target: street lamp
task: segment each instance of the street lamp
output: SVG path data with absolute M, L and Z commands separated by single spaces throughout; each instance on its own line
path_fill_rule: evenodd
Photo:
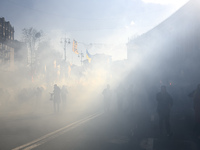
M 84 56 L 84 55 L 81 50 L 81 53 L 78 54 L 78 57 L 81 57 L 81 66 L 83 61 L 82 60 L 82 59 Z
M 61 38 L 61 39 L 60 43 L 64 42 L 64 59 L 66 62 L 66 45 L 69 44 L 70 44 L 70 38 Z

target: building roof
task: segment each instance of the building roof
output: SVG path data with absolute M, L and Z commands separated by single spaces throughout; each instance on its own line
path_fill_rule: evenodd
M 165 39 L 167 35 L 168 36 L 172 35 L 174 36 L 178 34 L 181 35 L 183 31 L 184 32 L 186 31 L 190 32 L 194 31 L 199 25 L 200 27 L 200 15 L 199 17 L 200 11 L 200 2 L 197 0 L 191 0 L 187 3 L 172 15 L 164 21 L 149 31 L 147 32 L 135 39 L 131 40 L 130 41 L 128 44 L 136 43 L 140 44 L 144 42 L 144 41 L 148 43 L 149 41 L 149 43 L 156 39 Z

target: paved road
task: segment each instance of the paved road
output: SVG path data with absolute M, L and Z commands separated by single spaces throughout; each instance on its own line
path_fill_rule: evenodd
M 129 139 L 125 133 L 126 133 L 126 126 L 125 122 L 122 122 L 123 118 L 122 120 L 117 120 L 119 119 L 117 114 L 113 113 L 106 114 L 104 113 L 96 113 L 93 115 L 91 115 L 64 127 L 59 130 L 57 130 L 46 135 L 33 141 L 21 146 L 22 147 L 16 147 L 15 150 L 24 149 L 30 150 L 31 148 L 45 150 L 64 149 L 110 149 L 129 149 L 130 147 L 130 143 Z
M 21 115 L 15 116 L 17 115 L 2 117 L 0 117 L 0 150 L 9 150 L 29 142 L 59 129 L 65 126 L 82 119 L 94 113 L 93 111 L 89 111 L 81 112 L 73 111 L 71 112 L 63 112 L 56 114 L 51 113 L 37 114 L 29 114 Z
M 77 112 L 73 114 L 63 113 L 55 115 L 51 114 L 38 117 L 36 116 L 31 118 L 30 115 L 28 118 L 24 117 L 13 120 L 4 120 L 4 126 L 1 126 L 0 145 L 0 149 L 5 150 L 9 149 L 20 150 L 29 150 L 33 149 L 42 150 L 64 150 L 68 149 L 77 150 L 99 150 L 122 150 L 120 149 L 127 150 L 131 149 L 142 150 L 198 150 L 198 139 L 192 139 L 191 126 L 186 124 L 186 119 L 177 117 L 172 118 L 174 134 L 173 138 L 159 137 L 157 135 L 157 121 L 151 122 L 147 121 L 142 123 L 133 132 L 130 132 L 130 118 L 124 113 L 120 113 L 116 111 L 113 111 L 109 113 L 103 113 L 99 111 L 93 112 Z

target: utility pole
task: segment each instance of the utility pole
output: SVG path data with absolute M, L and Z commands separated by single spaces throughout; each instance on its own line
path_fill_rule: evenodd
M 68 38 L 64 37 L 66 38 L 61 38 L 61 42 L 60 43 L 64 42 L 64 59 L 66 63 L 66 48 L 67 44 L 70 44 L 70 38 Z
M 81 49 L 81 53 L 78 54 L 78 57 L 81 57 L 81 66 L 83 61 L 82 60 L 83 56 L 84 58 L 84 54 L 83 54 Z

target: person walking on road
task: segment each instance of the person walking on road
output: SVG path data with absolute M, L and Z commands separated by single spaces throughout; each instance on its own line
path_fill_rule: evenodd
M 53 101 L 54 105 L 54 111 L 55 113 L 59 112 L 60 96 L 61 90 L 60 89 L 57 85 L 56 83 L 54 86 L 53 96 L 54 95 Z
M 112 94 L 110 89 L 110 85 L 108 83 L 107 88 L 104 89 L 102 93 L 104 97 L 104 111 L 107 112 L 110 110 L 110 106 Z
M 170 112 L 171 108 L 173 105 L 173 100 L 171 96 L 166 90 L 166 86 L 161 86 L 161 90 L 158 94 L 157 92 L 156 98 L 158 106 L 157 104 L 157 112 L 159 116 L 159 122 L 160 134 L 162 137 L 163 131 L 163 125 L 165 121 L 165 125 L 167 132 L 167 136 L 171 136 L 172 134 L 170 124 Z

